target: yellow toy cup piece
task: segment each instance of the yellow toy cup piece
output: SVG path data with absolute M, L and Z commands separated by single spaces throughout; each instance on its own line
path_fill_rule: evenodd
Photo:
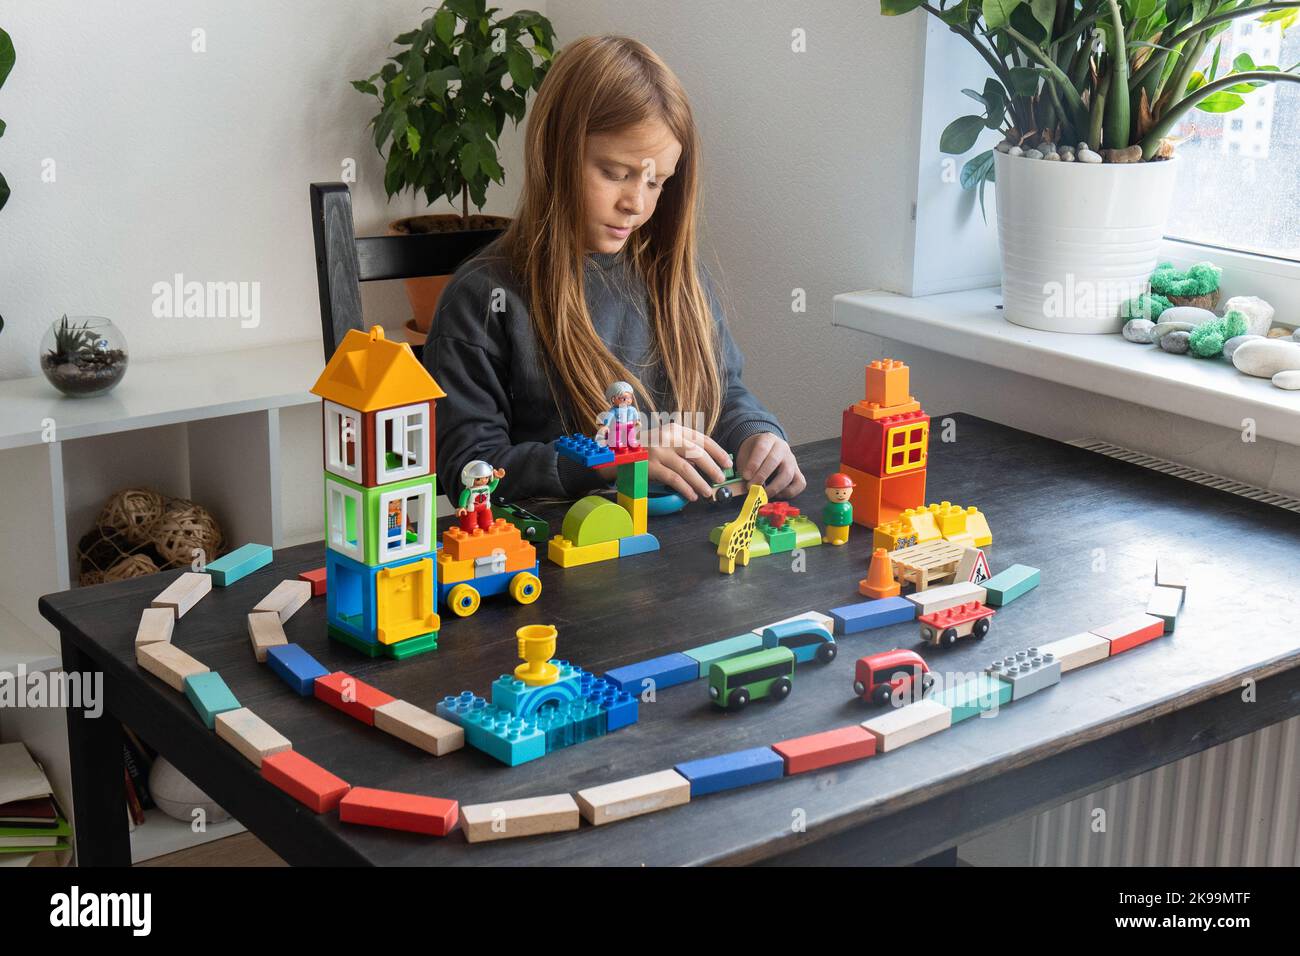
M 554 683 L 558 678 L 558 666 L 548 661 L 555 655 L 557 629 L 551 625 L 528 625 L 517 629 L 518 654 L 526 662 L 514 668 L 514 676 L 529 686 L 538 686 Z
M 473 615 L 479 608 L 481 601 L 481 596 L 477 590 L 468 584 L 458 584 L 447 594 L 447 604 L 450 610 L 459 617 L 467 617 Z
M 517 602 L 522 605 L 527 605 L 533 603 L 539 598 L 542 586 L 539 577 L 529 572 L 521 572 L 511 579 L 509 586 L 509 594 Z

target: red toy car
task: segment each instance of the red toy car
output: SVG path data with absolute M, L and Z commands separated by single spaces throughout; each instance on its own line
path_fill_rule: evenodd
M 856 662 L 854 688 L 855 694 L 879 706 L 889 703 L 897 691 L 907 703 L 919 700 L 934 685 L 934 678 L 924 660 L 912 650 L 895 649 L 861 658 Z
M 972 636 L 981 641 L 989 631 L 994 610 L 978 602 L 973 601 L 917 617 L 922 639 L 936 646 L 952 647 L 959 637 Z

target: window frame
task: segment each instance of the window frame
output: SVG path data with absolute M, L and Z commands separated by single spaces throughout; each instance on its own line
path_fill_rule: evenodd
M 377 533 L 377 564 L 384 564 L 410 557 L 425 555 L 434 549 L 432 528 L 434 488 L 432 482 L 382 492 L 378 498 Z M 390 545 L 387 532 L 387 515 L 390 504 L 396 499 L 402 502 L 402 524 L 405 529 L 408 516 L 407 499 L 418 495 L 421 499 L 421 512 L 419 518 L 419 540 L 413 543 L 406 543 L 404 530 L 401 544 L 395 547 Z
M 341 483 L 331 481 L 326 483 L 327 539 L 328 546 L 340 554 L 364 563 L 365 559 L 366 523 L 364 497 L 359 491 Z M 348 546 L 346 542 L 346 500 L 353 501 L 356 511 L 357 537 L 355 546 Z M 340 509 L 335 507 L 336 494 L 341 504 Z M 336 530 L 339 536 L 336 541 Z
M 426 402 L 388 409 L 375 413 L 374 452 L 375 484 L 382 484 L 420 477 L 430 472 L 429 454 L 430 450 L 430 403 Z M 388 425 L 391 421 L 395 434 L 400 420 L 402 424 L 402 439 L 403 457 L 407 447 L 408 435 L 413 429 L 409 420 L 418 416 L 422 422 L 416 427 L 422 434 L 417 463 L 396 468 L 388 468 L 384 443 Z
M 364 454 L 364 415 L 359 411 L 328 400 L 323 400 L 325 468 L 328 472 L 357 483 L 361 483 Z M 339 428 L 335 427 L 333 416 L 338 416 L 341 421 L 354 421 L 355 449 L 354 464 L 350 469 L 344 462 L 341 453 L 342 436 Z

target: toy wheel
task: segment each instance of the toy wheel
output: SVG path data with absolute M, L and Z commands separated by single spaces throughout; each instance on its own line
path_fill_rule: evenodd
M 930 692 L 934 685 L 935 679 L 932 674 L 926 673 L 922 678 L 921 683 L 923 694 Z
M 536 575 L 530 572 L 521 572 L 510 580 L 509 589 L 510 596 L 521 605 L 531 604 L 537 600 L 541 592 L 541 582 Z
M 854 692 L 856 696 L 861 697 L 865 695 L 866 689 L 861 681 L 855 681 L 853 685 Z
M 481 602 L 481 597 L 478 591 L 468 584 L 458 584 L 449 591 L 447 598 L 447 605 L 454 614 L 461 617 L 469 617 L 477 611 Z
M 827 664 L 834 660 L 837 654 L 837 645 L 826 643 L 817 648 L 816 656 L 818 661 L 823 664 Z
M 881 685 L 875 689 L 872 695 L 872 703 L 878 706 L 882 706 L 886 705 L 890 702 L 891 694 L 891 687 L 888 685 Z
M 956 628 L 949 627 L 943 631 L 939 639 L 943 647 L 952 647 L 957 642 L 958 634 Z
M 728 706 L 730 709 L 737 710 L 743 709 L 749 701 L 749 694 L 744 688 L 734 690 L 728 698 Z
M 988 618 L 982 618 L 974 622 L 972 629 L 972 635 L 977 639 L 984 639 L 990 628 L 990 622 Z
M 779 701 L 784 700 L 789 694 L 792 687 L 791 681 L 787 678 L 781 678 L 774 682 L 771 688 L 770 695 L 774 700 Z

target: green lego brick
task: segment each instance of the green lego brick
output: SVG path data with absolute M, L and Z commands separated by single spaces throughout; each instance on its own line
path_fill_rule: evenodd
M 380 501 L 382 496 L 390 492 L 428 486 L 431 504 L 430 512 L 432 525 L 428 541 L 428 553 L 431 557 L 436 550 L 437 483 L 435 474 L 424 475 L 375 487 L 366 487 L 326 472 L 326 502 L 325 527 L 330 528 L 328 511 L 329 487 L 331 482 L 358 493 L 361 498 L 361 507 L 357 518 L 361 523 L 360 533 L 363 540 L 363 563 L 372 566 L 386 563 L 379 558 L 379 539 L 386 526 L 386 516 L 381 513 Z M 357 530 L 354 525 L 353 516 L 348 515 L 348 535 L 355 535 Z
M 618 492 L 631 498 L 637 499 L 648 497 L 648 461 L 642 460 L 618 466 L 616 473 L 616 482 Z
M 437 649 L 438 632 L 432 632 L 428 634 L 411 638 L 389 645 L 381 645 L 388 657 L 399 660 Z
M 948 688 L 934 697 L 936 701 L 952 711 L 952 724 L 978 715 L 982 712 L 1002 707 L 1011 702 L 1013 691 L 1012 685 L 981 672 L 975 679 Z
M 796 533 L 788 523 L 780 529 L 770 528 L 762 529 L 765 535 L 770 553 L 775 554 L 793 551 L 796 546 Z
M 332 626 L 327 626 L 328 637 L 368 657 L 376 657 L 383 653 L 383 646 L 377 643 L 366 642 Z
M 700 665 L 700 676 L 707 676 L 711 664 L 754 651 L 762 649 L 762 637 L 750 632 L 744 634 L 714 642 L 684 651 L 685 655 L 698 661 Z
M 806 516 L 800 515 L 788 519 L 787 526 L 794 530 L 796 548 L 806 548 L 822 544 L 822 533 L 813 520 Z
M 221 713 L 240 709 L 241 705 L 218 673 L 209 671 L 188 676 L 185 680 L 185 695 L 209 729 L 214 729 L 216 716 Z
M 749 552 L 751 558 L 766 556 L 771 553 L 767 540 L 763 535 L 756 533 L 751 541 Z M 710 531 L 710 542 L 717 546 L 720 539 L 723 528 L 723 526 L 717 526 Z
M 986 589 L 986 604 L 995 607 L 1005 606 L 1034 588 L 1040 583 L 1041 575 L 1039 569 L 1017 564 L 1004 569 L 980 585 Z
M 616 503 L 600 496 L 591 495 L 581 499 L 571 506 L 563 519 L 562 536 L 577 547 L 614 541 L 633 534 L 632 516 Z

